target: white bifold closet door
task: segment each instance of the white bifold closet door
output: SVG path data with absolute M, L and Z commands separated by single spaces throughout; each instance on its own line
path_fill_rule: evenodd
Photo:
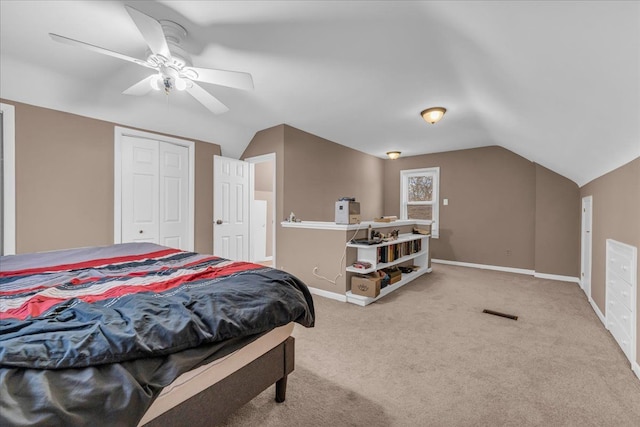
M 162 141 L 128 136 L 124 136 L 122 142 L 122 242 L 151 242 L 188 251 L 189 167 L 189 153 L 186 147 Z

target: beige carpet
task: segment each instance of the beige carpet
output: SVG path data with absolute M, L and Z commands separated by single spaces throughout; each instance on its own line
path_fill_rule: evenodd
M 360 307 L 315 296 L 317 326 L 311 330 L 296 325 L 296 369 L 289 377 L 287 400 L 282 405 L 274 402 L 274 387 L 270 388 L 238 411 L 223 426 L 476 426 L 481 425 L 512 426 L 640 426 L 640 381 L 633 373 L 623 354 L 591 308 L 584 294 L 576 284 L 538 279 L 528 276 L 437 264 L 433 271 L 372 305 Z M 481 313 L 484 308 L 516 314 L 520 318 L 516 321 Z

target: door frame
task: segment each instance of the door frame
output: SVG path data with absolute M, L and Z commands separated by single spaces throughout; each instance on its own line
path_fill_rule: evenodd
M 188 207 L 188 219 L 187 250 L 193 251 L 195 246 L 195 142 L 168 136 L 118 126 L 114 126 L 114 131 L 114 236 L 114 244 L 122 243 L 122 197 L 121 193 L 122 189 L 122 143 L 125 136 L 147 139 L 174 144 L 186 147 L 188 150 L 189 182 Z
M 593 197 L 590 195 L 582 198 L 581 207 L 581 242 L 580 275 L 580 284 L 589 301 L 592 301 L 591 292 L 591 288 L 593 253 Z M 586 211 L 587 201 L 589 208 L 589 221 L 588 228 L 589 232 L 587 232 L 586 223 Z M 589 270 L 588 274 L 585 274 L 585 258 L 588 258 Z M 587 249 L 589 253 L 587 254 Z
M 276 152 L 266 154 L 244 159 L 246 162 L 250 163 L 250 206 L 253 207 L 253 201 L 255 198 L 255 163 L 273 162 L 273 166 L 272 185 L 273 193 L 272 216 L 274 220 L 271 225 L 272 233 L 272 265 L 275 269 L 276 264 L 276 241 L 277 205 L 277 171 Z M 252 213 L 250 209 L 250 222 Z M 250 234 L 250 246 L 251 244 L 251 232 Z
M 16 253 L 16 200 L 15 177 L 15 106 L 0 102 L 0 111 L 2 111 L 3 117 L 2 135 L 3 141 L 3 157 L 4 161 L 3 172 L 3 220 L 3 241 L 0 242 L 3 246 L 3 255 L 12 255 Z

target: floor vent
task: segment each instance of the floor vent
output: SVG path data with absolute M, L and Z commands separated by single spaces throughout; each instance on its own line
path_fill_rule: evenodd
M 518 319 L 518 316 L 498 312 L 491 310 L 485 309 L 484 308 L 483 313 L 491 314 L 497 316 L 504 317 L 509 319 L 516 320 Z

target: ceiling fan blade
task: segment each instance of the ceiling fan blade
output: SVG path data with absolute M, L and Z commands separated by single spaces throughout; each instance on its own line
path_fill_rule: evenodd
M 69 45 L 73 46 L 80 47 L 99 53 L 107 55 L 131 62 L 150 68 L 155 68 L 149 64 L 145 61 L 138 59 L 113 51 L 83 42 L 79 41 L 55 34 L 49 33 L 50 37 L 55 41 Z
M 157 78 L 157 74 L 152 74 L 154 75 L 149 76 L 135 84 L 130 87 L 121 93 L 127 95 L 140 96 L 144 95 L 148 93 L 152 90 L 151 80 Z
M 168 59 L 172 57 L 161 25 L 157 20 L 129 6 L 124 5 L 126 9 L 153 53 Z
M 218 85 L 247 90 L 253 90 L 254 88 L 253 82 L 251 74 L 243 72 L 231 71 L 212 69 L 193 67 L 187 67 L 186 70 L 191 70 L 196 72 L 198 76 L 192 80 L 194 80 Z
M 211 94 L 195 83 L 192 82 L 192 84 L 187 86 L 186 90 L 197 100 L 202 104 L 208 109 L 215 114 L 220 114 L 228 111 L 229 109 Z

